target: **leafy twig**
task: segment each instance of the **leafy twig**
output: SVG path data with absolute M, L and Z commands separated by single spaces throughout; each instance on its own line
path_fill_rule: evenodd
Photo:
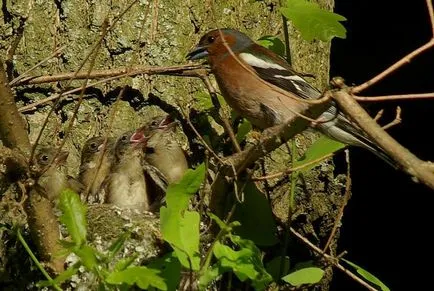
M 359 283 L 363 286 L 372 291 L 378 291 L 377 289 L 371 286 L 340 264 L 336 258 L 327 254 L 319 248 L 312 243 L 306 238 L 291 227 L 290 226 L 290 230 L 292 234 L 293 234 L 302 241 L 309 247 L 316 252 L 326 259 L 327 261 L 342 271 L 355 281 Z

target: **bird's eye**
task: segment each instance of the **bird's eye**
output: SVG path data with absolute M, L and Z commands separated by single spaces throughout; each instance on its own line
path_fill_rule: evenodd
M 39 158 L 39 159 L 42 164 L 44 164 L 48 163 L 49 159 L 49 156 L 45 154 L 42 154 Z
M 93 150 L 97 149 L 98 147 L 97 143 L 93 142 L 90 144 L 90 148 Z
M 157 121 L 152 121 L 151 124 L 153 126 L 157 126 L 158 125 Z
M 213 43 L 215 41 L 215 37 L 213 36 L 209 36 L 207 39 L 208 43 Z
M 122 141 L 124 142 L 128 140 L 128 136 L 127 135 L 123 135 L 121 138 L 121 142 Z

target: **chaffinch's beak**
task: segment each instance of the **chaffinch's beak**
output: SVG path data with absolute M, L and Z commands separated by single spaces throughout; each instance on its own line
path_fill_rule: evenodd
M 207 47 L 203 46 L 198 46 L 195 48 L 186 55 L 187 60 L 195 60 L 204 58 L 208 56 L 208 54 Z

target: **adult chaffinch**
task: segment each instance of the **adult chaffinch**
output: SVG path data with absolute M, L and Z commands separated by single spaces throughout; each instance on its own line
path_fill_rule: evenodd
M 284 59 L 270 50 L 255 43 L 245 34 L 233 29 L 226 28 L 213 30 L 207 33 L 200 39 L 199 44 L 186 57 L 190 60 L 195 60 L 207 57 L 223 96 L 228 104 L 241 116 L 248 119 L 253 125 L 261 129 L 280 124 L 293 117 L 296 112 L 303 112 L 310 104 L 299 99 L 318 99 L 322 94 L 295 72 Z M 332 104 L 318 119 L 328 122 L 318 124 L 316 128 L 329 137 L 343 143 L 366 148 L 394 167 L 396 163 L 378 146 L 365 135 L 362 130 L 352 123 Z
M 164 116 L 157 116 L 141 128 L 137 129 L 135 135 L 139 134 L 143 134 L 146 140 L 145 153 L 145 160 L 151 165 L 157 168 L 166 178 L 168 183 L 178 182 L 184 175 L 188 168 L 188 163 L 184 151 L 173 136 L 173 130 L 176 126 L 177 123 L 168 115 Z
M 111 168 L 111 172 L 108 178 L 108 193 L 107 202 L 122 208 L 133 208 L 143 210 L 148 210 L 150 203 L 148 195 L 147 183 L 142 166 L 144 156 L 143 148 L 144 144 L 140 141 L 136 141 L 131 139 L 133 132 L 126 132 L 117 139 L 114 149 L 115 160 Z
M 105 195 L 105 190 L 104 183 L 110 172 L 111 166 L 114 161 L 114 148 L 115 139 L 110 137 L 97 136 L 91 138 L 86 141 L 82 149 L 81 156 L 81 161 L 78 180 L 83 184 L 84 188 L 82 194 L 83 200 L 84 200 L 90 203 L 100 202 L 104 201 Z

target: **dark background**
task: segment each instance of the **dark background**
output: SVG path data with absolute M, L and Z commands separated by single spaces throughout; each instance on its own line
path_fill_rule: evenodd
M 345 211 L 340 246 L 341 250 L 348 250 L 347 258 L 374 274 L 392 290 L 432 290 L 434 252 L 431 237 L 433 228 L 432 217 L 434 201 L 434 192 L 423 185 L 413 183 L 409 176 L 393 169 L 370 153 L 361 149 L 351 149 L 353 195 Z M 349 84 L 360 84 L 377 74 L 404 56 L 425 43 L 431 38 L 431 29 L 425 1 L 359 1 L 337 0 L 335 11 L 348 19 L 344 24 L 347 29 L 347 39 L 337 39 L 332 42 L 331 76 L 343 76 Z M 374 115 L 382 107 L 387 111 L 380 123 L 384 124 L 393 119 L 396 105 L 401 105 L 403 122 L 389 131 L 391 135 L 421 159 L 434 161 L 434 139 L 433 134 L 434 100 L 421 100 L 369 103 L 368 110 Z M 434 52 L 432 50 L 415 59 L 390 77 L 361 94 L 370 96 L 394 94 L 434 92 Z M 337 269 L 331 290 L 366 290 Z M 343 166 L 341 153 L 336 159 L 337 164 Z

